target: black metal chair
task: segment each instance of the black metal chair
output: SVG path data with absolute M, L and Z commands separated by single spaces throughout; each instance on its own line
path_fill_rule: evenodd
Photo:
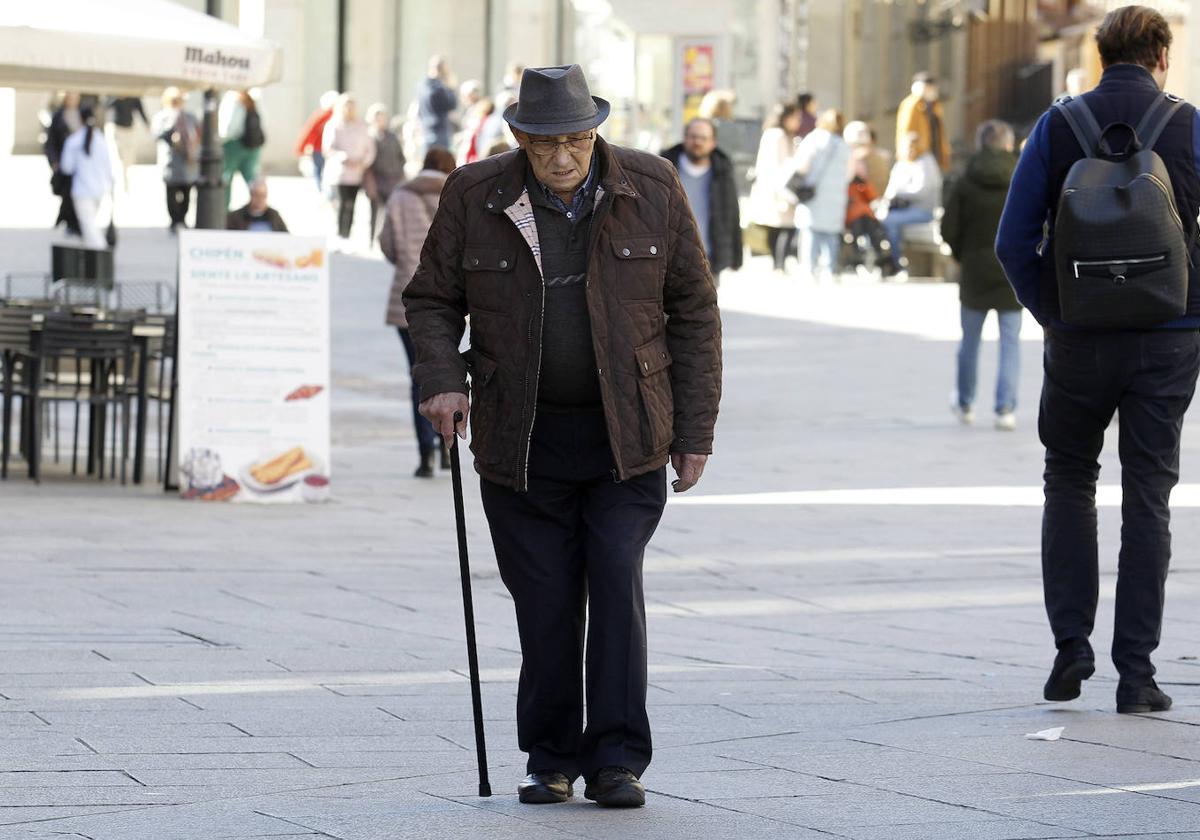
M 104 320 L 61 313 L 49 313 L 30 329 L 29 349 L 22 354 L 26 360 L 24 382 L 19 384 L 28 403 L 29 429 L 28 459 L 30 477 L 40 482 L 42 405 L 51 401 L 69 401 L 75 404 L 73 472 L 77 471 L 77 462 L 81 406 L 86 403 L 90 413 L 88 457 L 89 473 L 94 468 L 101 480 L 105 477 L 105 440 L 109 407 L 121 412 L 121 482 L 125 483 L 128 458 L 131 396 L 126 385 L 133 378 L 133 339 L 131 322 Z M 65 361 L 73 361 L 77 374 L 72 381 L 47 380 L 43 372 L 53 370 Z M 113 418 L 113 476 L 116 472 L 118 424 Z M 12 401 L 6 388 L 5 417 L 9 416 Z
M 32 308 L 3 306 L 0 310 L 0 376 L 2 380 L 2 420 L 0 424 L 0 478 L 6 478 L 11 446 L 11 430 L 14 398 L 18 395 L 22 396 L 22 421 L 20 439 L 23 446 L 27 437 L 27 426 L 24 419 L 27 413 L 24 395 L 27 391 L 29 361 L 32 357 L 31 340 L 32 325 L 35 313 Z

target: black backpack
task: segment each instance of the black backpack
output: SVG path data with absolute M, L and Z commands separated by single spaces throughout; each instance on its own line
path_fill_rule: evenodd
M 1102 129 L 1081 97 L 1067 97 L 1053 104 L 1066 120 L 1086 155 L 1069 169 L 1059 197 L 1054 227 L 1055 265 L 1062 322 L 1069 325 L 1093 328 L 1137 329 L 1154 326 L 1187 314 L 1190 244 L 1174 196 L 1170 175 L 1162 159 L 1152 150 L 1162 131 L 1184 101 L 1161 92 L 1135 129 L 1126 123 L 1115 122 Z M 1108 134 L 1118 127 L 1131 135 L 1124 149 L 1114 150 L 1109 143 Z
M 256 107 L 247 108 L 241 145 L 248 149 L 255 149 L 264 145 L 265 139 L 259 114 Z

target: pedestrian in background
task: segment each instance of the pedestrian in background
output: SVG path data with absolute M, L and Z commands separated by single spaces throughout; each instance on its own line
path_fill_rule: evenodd
M 375 150 L 374 159 L 367 170 L 362 184 L 371 204 L 369 235 L 369 244 L 373 244 L 383 220 L 383 209 L 395 188 L 404 180 L 406 161 L 399 136 L 391 130 L 388 110 L 383 103 L 375 103 L 368 108 L 366 121 Z
M 458 97 L 452 85 L 452 77 L 445 59 L 436 55 L 430 58 L 427 76 L 419 84 L 417 94 L 418 115 L 423 132 L 425 149 L 435 146 L 451 149 L 453 135 L 453 125 L 451 121 L 451 115 L 458 106 Z
M 411 400 L 414 428 L 418 446 L 419 462 L 415 475 L 419 478 L 433 478 L 435 456 L 441 451 L 443 469 L 448 468 L 448 452 L 430 422 L 419 412 L 420 398 L 413 372 L 416 356 L 409 330 L 402 296 L 419 264 L 421 251 L 438 206 L 441 192 L 447 177 L 455 168 L 453 156 L 445 149 L 434 147 L 426 155 L 421 171 L 412 179 L 393 190 L 387 202 L 380 239 L 380 245 L 384 255 L 396 268 L 388 299 L 386 323 L 397 328 L 408 362 L 409 377 L 412 381 Z
M 906 279 L 907 263 L 903 257 L 902 246 L 904 229 L 910 225 L 927 224 L 933 220 L 941 201 L 942 175 L 932 152 L 920 153 L 920 139 L 914 132 L 903 138 L 885 193 L 881 218 L 887 234 L 890 255 L 884 265 L 884 276 Z
M 989 311 L 996 310 L 1000 335 L 999 362 L 995 400 L 995 427 L 1001 430 L 1015 430 L 1022 311 L 995 253 L 995 238 L 1015 166 L 1013 129 L 1000 120 L 989 120 L 979 127 L 976 139 L 977 150 L 968 161 L 963 175 L 951 183 L 941 224 L 941 234 L 961 266 L 960 290 L 962 338 L 957 355 L 957 385 L 952 407 L 960 422 L 970 425 L 974 420 L 973 405 L 975 400 L 981 333 Z
M 192 189 L 199 176 L 198 164 L 201 139 L 200 126 L 197 120 L 185 110 L 183 93 L 176 87 L 167 87 L 162 94 L 162 109 L 154 117 L 152 128 L 157 144 L 157 159 L 166 191 L 166 201 L 171 233 L 176 232 L 179 226 L 186 226 L 185 221 L 190 206 Z
M 786 189 L 787 181 L 793 171 L 792 161 L 801 121 L 801 108 L 793 103 L 777 105 L 765 124 L 756 159 L 754 180 L 750 191 L 749 204 L 750 221 L 766 228 L 768 233 L 768 246 L 772 253 L 775 271 L 782 273 L 785 269 L 787 256 L 796 254 L 797 231 L 795 225 L 795 195 Z
M 70 135 L 64 144 L 59 165 L 62 172 L 71 177 L 71 196 L 77 216 L 84 245 L 90 248 L 101 249 L 107 247 L 105 232 L 98 221 L 103 201 L 112 194 L 114 184 L 112 158 L 102 131 L 97 127 L 93 109 L 85 106 L 79 111 L 83 126 Z
M 1169 710 L 1173 700 L 1155 684 L 1152 657 L 1160 642 L 1167 574 L 1171 556 L 1170 495 L 1179 478 L 1182 423 L 1194 394 L 1200 363 L 1200 277 L 1195 244 L 1200 203 L 1200 164 L 1194 139 L 1200 135 L 1200 119 L 1193 105 L 1183 102 L 1172 112 L 1152 148 L 1166 168 L 1187 254 L 1187 314 L 1149 329 L 1086 329 L 1063 322 L 1055 251 L 1064 244 L 1045 234 L 1046 219 L 1052 218 L 1068 171 L 1086 155 L 1059 107 L 1051 107 L 1037 122 L 1018 161 L 997 237 L 996 252 L 1019 299 L 1045 329 L 1044 374 L 1038 429 L 1045 448 L 1042 560 L 1046 607 L 1058 652 L 1043 692 L 1046 700 L 1063 701 L 1080 696 L 1081 681 L 1093 675 L 1096 659 L 1090 643 L 1099 597 L 1096 490 L 1105 431 L 1118 411 L 1122 501 L 1112 658 L 1120 677 L 1115 694 L 1118 713 L 1143 713 Z M 1171 100 L 1161 100 L 1170 64 L 1171 30 L 1163 15 L 1147 6 L 1125 6 L 1108 13 L 1095 33 L 1103 71 L 1099 84 L 1079 98 L 1101 125 L 1138 125 L 1151 108 L 1172 108 Z M 1104 279 L 1137 244 L 1114 241 Z
M 265 178 L 259 178 L 249 186 L 250 199 L 247 205 L 227 215 L 226 230 L 258 232 L 288 232 L 287 226 L 279 212 L 269 205 L 268 186 Z
M 703 244 L 714 278 L 719 278 L 720 272 L 726 269 L 740 269 L 743 261 L 743 248 L 739 206 L 732 161 L 717 145 L 717 130 L 711 119 L 696 117 L 685 126 L 684 142 L 662 153 L 676 168 L 698 226 Z
M 135 126 L 135 119 L 140 116 L 143 126 L 150 129 L 150 121 L 145 112 L 141 98 L 137 97 L 110 97 L 106 105 L 108 116 L 105 129 L 110 148 L 115 154 L 124 193 L 129 194 L 129 185 L 128 174 L 136 159 L 138 136 Z
M 324 157 L 323 141 L 324 129 L 331 117 L 339 95 L 337 91 L 331 90 L 325 92 L 320 98 L 318 108 L 309 116 L 301 130 L 294 148 L 294 153 L 299 160 L 309 159 L 312 172 L 305 172 L 315 179 L 318 191 L 322 189 L 323 183 Z M 301 169 L 306 170 L 302 164 Z
M 851 179 L 849 183 L 845 227 L 852 239 L 851 266 L 863 272 L 867 271 L 866 257 L 871 256 L 871 265 L 878 265 L 884 261 L 886 252 L 884 245 L 886 234 L 874 211 L 875 204 L 881 198 L 868 178 L 867 161 L 864 157 L 855 155 L 851 131 L 851 123 L 842 134 L 851 146 Z M 867 248 L 871 249 L 868 255 Z
M 332 117 L 325 129 L 323 144 L 326 159 L 324 172 L 327 188 L 335 197 L 338 236 L 345 240 L 349 237 L 353 222 L 356 202 L 366 172 L 373 162 L 375 155 L 375 146 L 366 123 L 359 117 L 357 103 L 353 95 L 347 93 L 340 96 Z
M 83 123 L 80 110 L 81 96 L 76 92 L 65 92 L 59 95 L 59 101 L 46 124 L 43 149 L 51 169 L 51 188 L 53 193 L 60 197 L 60 206 L 55 225 L 63 224 L 68 234 L 80 236 L 81 232 L 77 215 L 71 195 L 71 176 L 62 171 L 60 164 L 63 149 L 68 138 L 82 127 Z
M 843 135 L 851 148 L 851 154 L 855 172 L 868 183 L 875 194 L 881 197 L 886 190 L 892 166 L 891 155 L 878 147 L 876 133 L 868 124 L 862 121 L 847 122 Z
M 833 279 L 839 276 L 841 264 L 840 256 L 848 199 L 848 185 L 850 181 L 850 147 L 843 139 L 844 119 L 837 109 L 827 109 L 819 115 L 815 129 L 799 143 L 793 162 L 793 173 L 803 176 L 813 193 L 809 200 L 798 202 L 795 215 L 795 227 L 803 233 L 810 275 L 816 280 L 824 273 Z
M 800 124 L 796 136 L 798 140 L 802 140 L 816 129 L 819 107 L 814 94 L 805 92 L 798 95 L 796 101 L 800 111 Z
M 247 188 L 259 177 L 261 152 L 265 141 L 265 135 L 257 102 L 249 90 L 227 91 L 218 109 L 218 132 L 222 142 L 224 159 L 223 176 L 225 183 L 225 202 L 227 210 L 230 205 L 233 176 L 240 173 Z
M 939 100 L 939 92 L 937 81 L 930 73 L 922 71 L 914 75 L 909 95 L 900 103 L 897 114 L 896 140 L 897 154 L 908 136 L 916 134 L 917 157 L 931 152 L 940 170 L 944 172 L 950 167 L 951 152 L 942 104 Z

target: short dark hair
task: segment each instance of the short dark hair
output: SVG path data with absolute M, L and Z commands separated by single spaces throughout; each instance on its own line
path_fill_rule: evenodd
M 1157 10 L 1144 6 L 1129 5 L 1119 8 L 1107 14 L 1097 29 L 1095 36 L 1102 64 L 1106 67 L 1116 64 L 1135 64 L 1151 69 L 1156 67 L 1163 49 L 1169 49 L 1172 41 L 1172 35 L 1168 22 Z
M 422 168 L 426 170 L 435 170 L 448 174 L 454 171 L 456 167 L 456 162 L 454 157 L 448 150 L 443 147 L 435 145 L 429 148 L 425 156 Z

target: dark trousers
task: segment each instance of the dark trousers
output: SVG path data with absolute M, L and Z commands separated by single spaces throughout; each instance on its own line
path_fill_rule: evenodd
M 591 776 L 602 767 L 621 766 L 640 776 L 651 761 L 652 746 L 647 710 L 647 648 L 642 573 L 644 551 L 661 517 L 666 498 L 665 467 L 620 483 L 611 474 L 614 464 L 602 414 L 540 414 L 537 418 L 531 443 L 529 491 L 522 494 L 483 479 L 482 500 L 491 530 L 501 576 L 514 600 L 523 659 L 517 699 L 518 745 L 528 756 L 528 772 L 559 770 L 571 778 Z M 583 679 L 586 625 L 586 688 Z
M 414 381 L 411 386 L 411 398 L 414 427 L 418 443 L 419 453 L 423 456 L 430 454 L 438 450 L 439 445 L 436 434 L 430 421 L 419 413 L 419 389 Z M 415 359 L 415 348 L 407 328 L 398 327 L 398 332 L 408 360 L 410 380 Z
M 1200 335 L 1194 331 L 1155 331 L 1101 334 L 1056 332 L 1047 335 L 1044 358 L 1045 374 L 1038 429 L 1046 450 L 1042 556 L 1045 599 L 1052 630 L 1059 646 L 1072 637 L 1087 637 L 1093 629 L 1099 589 L 1095 490 L 1105 429 L 1119 410 L 1119 449 L 1123 503 L 1112 659 L 1122 679 L 1144 683 L 1156 672 L 1149 658 L 1160 640 L 1166 579 L 1171 550 L 1169 496 L 1178 481 L 1182 420 L 1193 396 L 1200 367 Z
M 65 228 L 68 233 L 78 236 L 81 235 L 81 230 L 73 199 L 69 192 L 61 196 L 60 208 L 56 219 L 55 226 L 61 223 L 65 224 Z
M 799 230 L 795 228 L 778 228 L 770 227 L 768 231 L 768 246 L 772 252 L 774 268 L 778 270 L 784 270 L 787 256 L 797 256 L 799 237 Z
M 847 228 L 853 238 L 853 244 L 851 260 L 853 264 L 860 264 L 864 262 L 866 255 L 865 250 L 862 246 L 861 240 L 866 239 L 874 253 L 874 258 L 877 263 L 882 261 L 885 255 L 883 244 L 886 240 L 886 232 L 882 224 L 872 216 L 863 216 L 853 221 Z
M 190 204 L 192 188 L 192 184 L 173 184 L 167 183 L 166 191 L 167 208 L 172 228 L 184 225 Z
M 338 185 L 337 190 L 338 202 L 337 200 L 338 226 L 339 236 L 343 238 L 349 237 L 353 221 L 355 205 L 360 185 Z

